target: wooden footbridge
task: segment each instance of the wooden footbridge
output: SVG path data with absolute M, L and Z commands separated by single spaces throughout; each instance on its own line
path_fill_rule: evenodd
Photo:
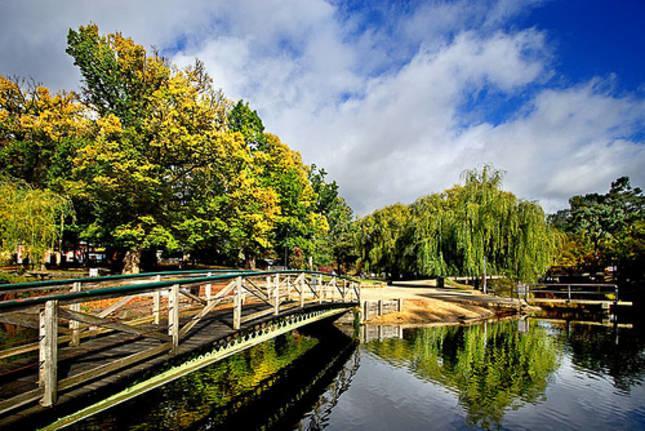
M 622 306 L 633 306 L 632 301 L 620 300 L 620 293 L 618 285 L 614 284 L 583 283 L 571 284 L 539 283 L 521 287 L 518 291 L 518 298 L 524 299 L 527 303 L 541 306 L 564 307 L 573 307 L 598 306 L 605 310 Z
M 291 330 L 325 319 L 333 319 L 360 304 L 360 285 L 352 279 L 310 271 L 180 271 L 159 273 L 25 283 L 0 286 L 0 323 L 15 332 L 14 341 L 0 340 L 0 428 L 19 424 L 46 425 L 52 418 L 70 415 L 69 424 L 162 385 L 179 377 Z

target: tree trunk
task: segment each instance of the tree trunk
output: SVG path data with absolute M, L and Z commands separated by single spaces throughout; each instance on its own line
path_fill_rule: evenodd
M 136 274 L 140 273 L 140 268 L 142 251 L 139 249 L 132 250 L 128 250 L 125 255 L 124 259 L 124 263 L 122 273 L 125 274 Z
M 254 270 L 256 269 L 256 261 L 255 256 L 245 254 L 245 266 L 247 269 Z

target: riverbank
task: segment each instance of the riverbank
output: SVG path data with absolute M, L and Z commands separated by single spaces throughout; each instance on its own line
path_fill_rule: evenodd
M 476 290 L 463 287 L 459 288 L 438 288 L 431 285 L 427 282 L 408 283 L 410 282 L 387 286 L 362 289 L 362 300 L 372 301 L 383 300 L 402 299 L 402 311 L 390 313 L 380 316 L 374 316 L 369 318 L 369 323 L 376 324 L 390 324 L 409 325 L 433 323 L 464 323 L 517 313 L 520 304 L 515 300 L 485 295 Z

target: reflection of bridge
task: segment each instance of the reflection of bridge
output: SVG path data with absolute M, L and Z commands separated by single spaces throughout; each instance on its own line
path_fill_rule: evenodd
M 344 335 L 327 332 L 316 336 L 321 340 L 319 344 L 287 367 L 264 381 L 244 397 L 237 398 L 222 410 L 213 412 L 212 416 L 195 427 L 201 429 L 305 429 L 312 430 L 323 429 L 326 417 L 337 403 L 341 395 L 348 389 L 360 363 L 360 355 L 355 341 Z
M 58 414 L 76 411 L 80 407 L 74 401 L 94 396 L 100 391 L 124 389 L 129 383 L 147 373 L 146 379 L 90 407 L 94 413 L 157 387 L 169 381 L 279 335 L 320 320 L 337 317 L 359 303 L 361 289 L 353 280 L 315 272 L 291 271 L 254 272 L 239 271 L 223 273 L 184 272 L 145 274 L 134 277 L 110 277 L 17 284 L 4 288 L 0 293 L 22 297 L 0 301 L 0 322 L 27 328 L 27 338 L 0 351 L 0 395 L 0 426 L 50 411 L 49 407 L 56 405 Z

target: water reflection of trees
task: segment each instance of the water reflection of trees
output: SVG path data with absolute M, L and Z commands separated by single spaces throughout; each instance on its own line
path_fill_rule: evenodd
M 371 343 L 367 346 L 370 351 L 387 360 L 399 364 L 404 364 L 418 376 L 440 384 L 456 391 L 461 404 L 467 412 L 469 424 L 491 429 L 500 424 L 506 409 L 515 408 L 525 402 L 533 403 L 542 399 L 550 375 L 556 370 L 558 363 L 558 347 L 554 339 L 548 335 L 544 329 L 534 326 L 523 332 L 519 332 L 517 322 L 511 321 L 468 327 L 453 327 L 423 328 L 406 333 L 404 340 L 387 340 L 381 343 Z
M 155 391 L 138 398 L 126 405 L 107 411 L 107 414 L 91 418 L 88 423 L 80 423 L 80 429 L 124 429 L 137 430 L 184 429 L 210 415 L 214 409 L 219 409 L 233 402 L 238 396 L 252 390 L 261 383 L 317 345 L 316 339 L 291 333 L 256 346 L 247 351 L 205 368 L 192 373 Z
M 631 329 L 601 327 L 575 324 L 570 326 L 562 332 L 569 350 L 573 364 L 577 366 L 594 372 L 606 374 L 612 377 L 615 387 L 624 391 L 628 391 L 636 384 L 641 383 L 645 375 L 645 337 L 641 330 Z
M 351 358 L 355 358 L 356 342 L 337 330 L 325 330 L 324 335 L 313 332 L 307 336 L 294 332 L 274 339 L 213 365 L 190 374 L 155 391 L 138 398 L 123 406 L 119 406 L 80 424 L 78 429 L 114 429 L 145 430 L 168 429 L 276 429 L 291 428 L 300 421 L 309 429 L 315 429 L 329 408 L 347 388 L 358 366 Z

